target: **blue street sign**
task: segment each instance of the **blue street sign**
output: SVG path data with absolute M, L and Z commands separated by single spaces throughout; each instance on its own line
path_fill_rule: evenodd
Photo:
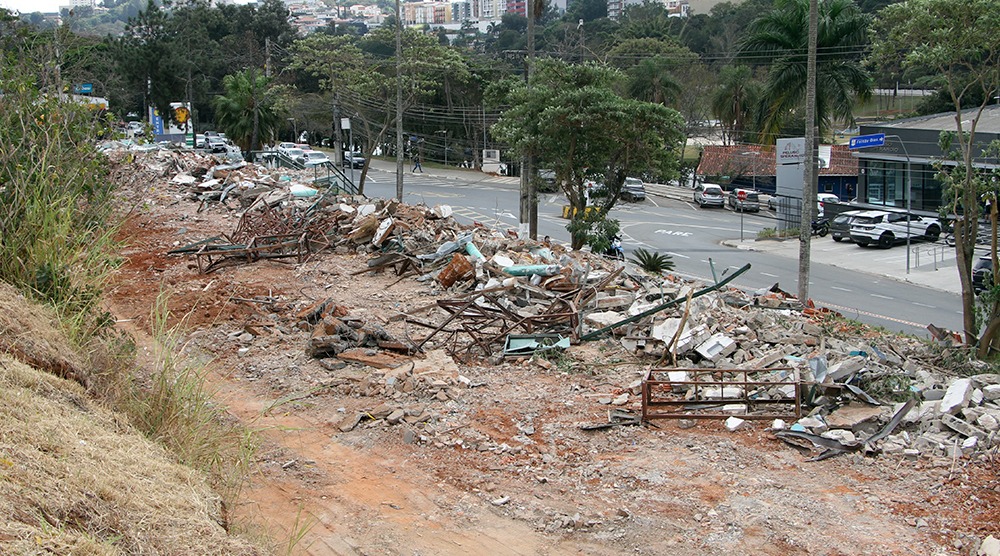
M 855 149 L 873 147 L 883 146 L 885 142 L 885 133 L 879 133 L 877 134 L 866 135 L 854 137 L 849 140 L 849 149 Z
M 93 92 L 93 83 L 82 83 L 74 87 L 76 94 L 89 94 Z

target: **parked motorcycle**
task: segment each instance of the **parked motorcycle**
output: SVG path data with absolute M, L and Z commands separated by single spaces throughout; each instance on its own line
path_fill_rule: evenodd
M 604 254 L 607 257 L 615 260 L 624 261 L 625 257 L 621 238 L 618 236 L 613 237 L 610 245 Z
M 826 218 L 822 218 L 812 221 L 811 226 L 811 235 L 815 236 L 824 237 L 829 233 L 830 227 L 830 221 Z

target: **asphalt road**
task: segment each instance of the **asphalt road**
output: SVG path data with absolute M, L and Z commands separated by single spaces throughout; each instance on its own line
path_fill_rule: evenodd
M 672 254 L 678 275 L 712 282 L 713 271 L 719 277 L 750 262 L 752 268 L 734 282 L 734 286 L 751 291 L 776 285 L 793 294 L 797 292 L 798 260 L 793 256 L 730 247 L 725 245 L 741 238 L 752 241 L 761 229 L 775 226 L 769 212 L 742 215 L 723 209 L 702 209 L 682 200 L 652 197 L 641 203 L 624 203 L 612 211 L 612 216 L 621 222 L 626 253 L 640 247 Z M 904 248 L 889 250 L 865 250 L 849 244 L 836 245 L 828 238 L 816 238 L 812 253 L 820 249 L 838 252 L 823 253 L 824 257 L 866 257 L 860 264 L 868 273 L 823 263 L 814 255 L 810 268 L 810 297 L 818 304 L 838 311 L 847 317 L 895 331 L 929 337 L 926 327 L 930 322 L 943 329 L 962 330 L 961 299 L 956 293 L 899 281 L 885 276 L 886 270 L 878 265 L 899 266 L 897 259 Z M 518 190 L 511 180 L 472 173 L 457 173 L 444 177 L 406 172 L 404 179 L 404 201 L 410 203 L 449 204 L 460 221 L 473 221 L 505 229 L 518 227 Z M 566 221 L 560 217 L 564 199 L 560 194 L 543 194 L 539 203 L 539 236 L 549 235 L 555 241 L 567 242 Z M 391 197 L 395 195 L 395 173 L 373 167 L 365 187 L 367 195 L 374 197 Z

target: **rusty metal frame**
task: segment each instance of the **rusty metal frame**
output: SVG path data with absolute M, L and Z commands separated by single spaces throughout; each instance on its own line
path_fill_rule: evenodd
M 791 418 L 796 420 L 801 414 L 801 398 L 802 384 L 793 368 L 786 367 L 763 370 L 757 369 L 722 369 L 658 368 L 649 370 L 642 384 L 642 419 L 646 421 L 656 419 L 699 419 L 737 417 L 750 420 L 757 419 Z M 751 392 L 758 389 L 785 386 L 794 386 L 794 396 L 775 399 L 754 399 Z M 741 387 L 743 394 L 738 397 L 728 397 L 710 398 L 703 395 L 705 388 Z M 785 380 L 753 380 L 752 375 L 772 374 L 777 371 L 788 371 L 790 378 Z M 690 379 L 685 381 L 670 381 L 667 372 L 687 372 Z M 724 412 L 719 410 L 723 405 L 742 404 L 746 409 L 741 412 Z M 786 411 L 775 411 L 786 407 Z M 694 396 L 689 394 L 693 388 Z
M 282 259 L 294 257 L 298 263 L 306 262 L 310 254 L 309 245 L 305 234 L 288 234 L 284 235 L 266 236 L 252 238 L 246 245 L 230 244 L 226 245 L 218 244 L 204 244 L 195 253 L 200 273 L 209 273 L 224 266 L 243 262 L 248 263 L 263 259 Z

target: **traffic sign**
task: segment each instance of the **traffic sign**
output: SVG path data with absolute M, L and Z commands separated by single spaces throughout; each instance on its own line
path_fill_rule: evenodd
M 739 190 L 737 193 L 737 197 L 739 201 L 745 201 L 747 197 L 747 192 L 744 190 Z
M 885 142 L 885 134 L 882 133 L 865 135 L 854 137 L 849 140 L 849 149 L 858 149 L 863 148 L 883 146 Z

